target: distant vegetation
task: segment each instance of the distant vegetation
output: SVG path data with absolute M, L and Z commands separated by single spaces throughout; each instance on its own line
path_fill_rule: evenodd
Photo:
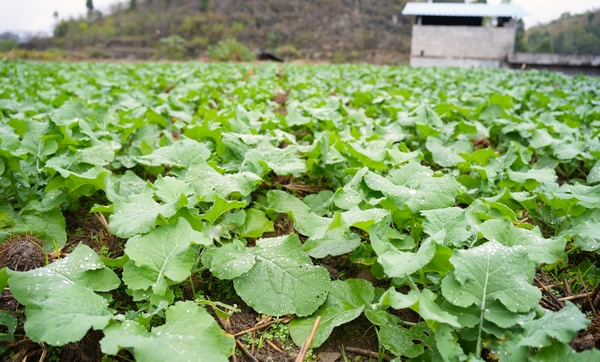
M 105 15 L 94 7 L 92 1 L 81 2 L 89 10 L 84 17 L 59 21 L 55 12 L 56 25 L 51 39 L 34 37 L 18 47 L 28 50 L 42 50 L 53 49 L 52 54 L 27 52 L 26 57 L 55 58 L 56 48 L 68 51 L 72 59 L 90 58 L 185 59 L 202 57 L 216 60 L 251 59 L 255 49 L 268 49 L 287 59 L 300 59 L 325 60 L 337 63 L 360 61 L 375 63 L 398 63 L 409 58 L 412 17 L 402 16 L 401 12 L 408 0 L 310 0 L 293 2 L 285 0 L 131 0 L 116 5 Z M 565 14 L 551 23 L 537 26 L 526 31 L 520 20 L 515 50 L 521 52 L 575 54 L 600 54 L 600 10 L 578 15 Z M 16 34 L 0 34 L 0 53 L 10 53 L 12 57 L 20 57 L 21 53 L 12 51 L 18 44 Z
M 18 45 L 18 37 L 12 33 L 6 32 L 7 33 L 0 34 L 0 52 L 4 52 L 9 51 L 17 47 Z
M 600 9 L 577 15 L 572 15 L 568 13 L 563 14 L 560 18 L 550 23 L 534 27 L 528 30 L 525 35 L 524 49 L 519 50 L 540 53 L 583 54 L 600 55 Z
M 410 52 L 411 18 L 402 16 L 401 11 L 407 1 L 403 0 L 378 1 L 374 0 L 312 0 L 293 2 L 285 0 L 183 0 L 179 1 L 161 0 L 145 0 L 115 6 L 109 16 L 103 16 L 96 11 L 88 13 L 87 17 L 60 21 L 55 27 L 53 45 L 67 49 L 92 51 L 96 48 L 101 48 L 105 51 L 132 51 L 151 48 L 159 50 L 152 55 L 161 57 L 169 46 L 175 46 L 175 53 L 167 53 L 177 57 L 208 56 L 219 42 L 234 39 L 251 49 L 265 48 L 286 53 L 290 57 L 349 61 L 355 58 L 371 60 L 381 54 L 395 54 L 397 58 Z

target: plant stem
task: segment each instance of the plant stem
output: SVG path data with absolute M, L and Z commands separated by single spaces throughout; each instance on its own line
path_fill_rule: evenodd
M 407 281 L 412 290 L 419 291 L 419 289 L 415 282 L 414 282 L 410 276 L 407 279 Z
M 421 283 L 425 289 L 428 285 L 428 281 L 426 276 L 422 269 L 419 269 L 420 279 Z
M 192 292 L 192 297 L 195 298 L 196 294 L 195 288 L 193 280 L 193 274 L 189 276 L 191 290 Z

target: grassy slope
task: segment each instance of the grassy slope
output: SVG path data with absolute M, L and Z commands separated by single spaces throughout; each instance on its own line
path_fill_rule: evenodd
M 402 0 L 379 1 L 373 0 L 335 0 L 291 2 L 284 0 L 229 0 L 189 1 L 148 0 L 139 3 L 136 9 L 116 8 L 113 14 L 95 20 L 91 18 L 62 22 L 57 28 L 56 45 L 72 49 L 88 46 L 152 46 L 159 38 L 177 33 L 188 41 L 192 52 L 196 52 L 229 37 L 234 37 L 250 47 L 275 49 L 284 46 L 293 47 L 305 53 L 314 54 L 316 58 L 352 50 L 360 52 L 375 52 L 380 51 L 408 53 L 410 45 L 410 17 L 403 17 L 400 13 L 406 1 Z
M 600 10 L 577 15 L 566 15 L 550 23 L 534 27 L 528 30 L 526 35 L 528 50 L 534 52 L 554 52 L 564 54 L 591 54 L 600 55 Z

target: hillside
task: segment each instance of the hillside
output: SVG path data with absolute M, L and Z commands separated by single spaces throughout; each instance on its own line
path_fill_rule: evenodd
M 282 0 L 209 0 L 195 1 L 147 0 L 138 2 L 136 8 L 116 7 L 111 14 L 104 16 L 92 13 L 86 19 L 75 19 L 60 22 L 55 29 L 54 45 L 68 50 L 85 49 L 98 52 L 111 52 L 127 49 L 147 50 L 166 41 L 174 41 L 183 48 L 183 56 L 202 56 L 209 46 L 227 38 L 235 38 L 252 49 L 267 48 L 280 51 L 291 57 L 345 61 L 359 59 L 374 61 L 384 56 L 392 59 L 379 59 L 396 61 L 410 50 L 410 18 L 399 15 L 406 1 L 402 0 L 377 1 L 373 0 L 312 0 L 297 2 Z M 180 35 L 184 41 L 176 37 L 168 36 Z
M 528 30 L 525 35 L 525 50 L 530 52 L 547 53 L 572 54 L 585 54 L 600 55 L 600 10 L 596 10 L 595 12 L 591 11 L 583 14 L 573 15 L 566 13 L 562 15 L 559 19 L 555 20 L 550 23 L 534 27 Z

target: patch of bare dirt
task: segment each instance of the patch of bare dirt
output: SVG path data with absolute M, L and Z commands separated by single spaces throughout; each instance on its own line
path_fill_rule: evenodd
M 360 362 L 377 361 L 379 343 L 378 342 L 376 328 L 367 318 L 362 315 L 360 317 L 349 323 L 336 327 L 329 338 L 320 347 L 315 350 L 316 354 L 320 355 L 324 353 L 337 353 L 341 355 L 337 358 L 332 362 L 338 362 L 343 360 L 342 353 L 346 355 L 349 360 Z
M 65 213 L 65 217 L 67 224 L 68 241 L 65 245 L 65 251 L 74 248 L 80 243 L 86 244 L 100 255 L 113 257 L 122 255 L 125 241 L 112 234 L 108 226 L 108 222 L 103 214 L 99 213 L 92 214 L 86 209 L 81 209 L 74 212 Z
M 534 280 L 535 284 L 542 291 L 543 296 L 539 304 L 546 309 L 557 312 L 564 307 L 566 302 L 571 302 L 579 305 L 582 312 L 587 313 L 593 317 L 590 324 L 585 330 L 579 331 L 577 335 L 570 343 L 571 347 L 579 352 L 589 349 L 600 348 L 600 284 L 591 290 L 580 280 L 569 280 L 565 277 L 562 281 L 558 281 L 542 272 L 538 271 Z M 577 293 L 573 293 L 571 285 L 572 282 L 581 282 L 585 287 Z
M 577 351 L 580 352 L 584 350 L 596 348 L 596 349 L 600 349 L 600 317 L 596 316 L 592 321 L 586 330 L 580 331 L 576 337 L 570 342 L 571 347 Z
M 8 240 L 3 243 L 0 248 L 0 268 L 7 267 L 12 270 L 19 271 L 28 271 L 45 265 L 46 259 L 46 254 L 42 248 L 43 241 L 36 237 L 31 235 L 12 235 Z
M 288 114 L 286 106 L 286 102 L 287 102 L 290 91 L 288 90 L 287 89 L 285 93 L 279 93 L 275 95 L 271 100 L 278 104 L 278 108 L 274 111 L 284 116 Z

